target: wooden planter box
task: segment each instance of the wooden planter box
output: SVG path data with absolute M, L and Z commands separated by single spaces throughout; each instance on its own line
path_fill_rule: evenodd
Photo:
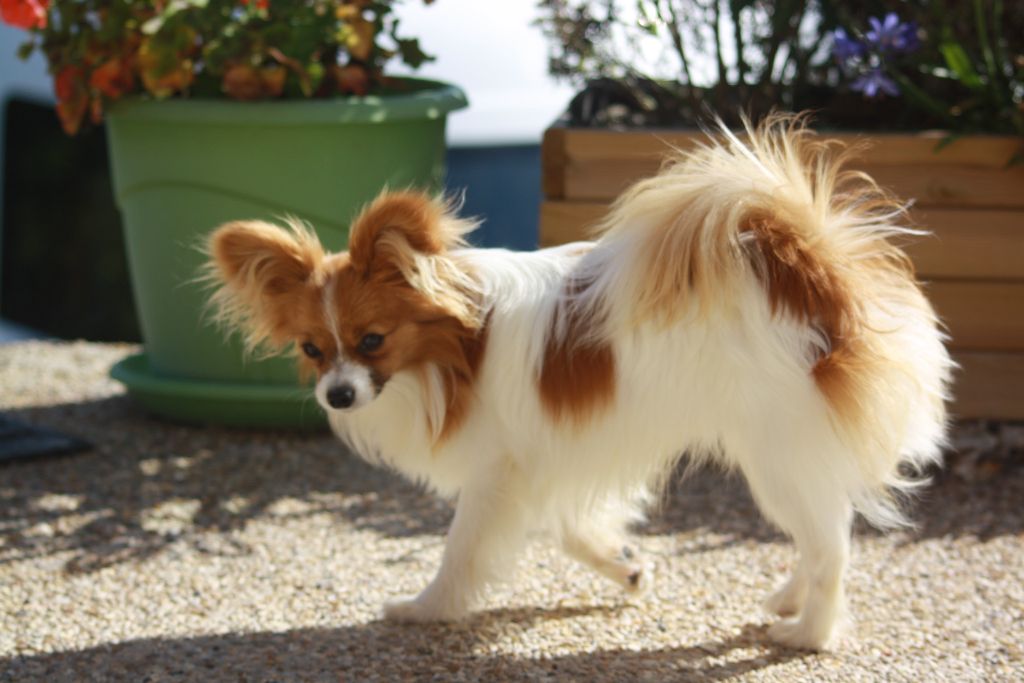
M 950 344 L 960 368 L 954 388 L 956 418 L 1024 419 L 1024 165 L 1007 166 L 1023 141 L 1014 137 L 981 136 L 961 138 L 937 151 L 942 134 L 890 134 L 873 136 L 835 135 L 847 141 L 868 141 L 871 146 L 861 157 L 860 169 L 900 197 L 915 199 L 912 219 L 934 235 L 915 240 L 907 249 L 927 287 L 927 291 L 952 336 Z M 587 228 L 603 215 L 609 203 L 633 181 L 656 173 L 669 146 L 686 149 L 702 136 L 695 132 L 663 131 L 624 132 L 554 127 L 545 132 L 542 150 L 544 200 L 541 211 L 540 240 L 543 247 L 587 238 Z

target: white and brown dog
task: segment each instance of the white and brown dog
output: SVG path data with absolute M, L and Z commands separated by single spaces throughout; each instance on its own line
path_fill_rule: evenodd
M 900 476 L 901 463 L 917 468 L 937 458 L 944 438 L 946 394 L 952 365 L 934 314 L 918 286 L 907 258 L 888 238 L 904 233 L 901 207 L 861 175 L 841 172 L 842 159 L 794 118 L 775 117 L 741 140 L 723 131 L 722 140 L 676 157 L 658 176 L 638 182 L 620 198 L 599 228 L 597 240 L 527 253 L 467 248 L 463 238 L 475 224 L 456 217 L 448 205 L 411 191 L 384 193 L 361 213 L 351 228 L 349 252 L 328 255 L 308 229 L 239 221 L 218 228 L 209 241 L 210 271 L 220 286 L 211 299 L 220 321 L 243 331 L 250 347 L 294 348 L 317 377 L 316 396 L 336 433 L 358 452 L 458 500 L 438 576 L 417 596 L 386 606 L 388 617 L 405 620 L 457 620 L 512 559 L 529 530 L 548 530 L 572 555 L 631 590 L 643 582 L 642 564 L 624 549 L 625 529 L 683 454 L 741 470 L 762 512 L 792 537 L 801 555 L 795 574 L 767 603 L 782 619 L 771 627 L 771 637 L 790 646 L 820 648 L 832 641 L 844 611 L 843 579 L 855 511 L 883 528 L 904 522 L 891 495 L 913 484 Z

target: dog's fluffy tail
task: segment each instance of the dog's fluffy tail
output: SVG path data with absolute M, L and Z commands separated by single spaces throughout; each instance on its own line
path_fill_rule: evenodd
M 608 325 L 630 325 L 643 320 L 670 323 L 685 312 L 701 314 L 736 307 L 738 286 L 754 277 L 763 288 L 773 313 L 808 325 L 816 339 L 810 371 L 844 440 L 855 452 L 865 485 L 854 504 L 873 522 L 884 526 L 903 522 L 886 491 L 912 485 L 898 473 L 901 461 L 918 469 L 938 456 L 945 428 L 944 398 L 951 364 L 934 313 L 918 287 L 908 257 L 888 239 L 914 231 L 899 226 L 905 208 L 863 174 L 842 170 L 849 151 L 815 137 L 800 117 L 776 115 L 755 128 L 748 125 L 744 141 L 723 127 L 719 135 L 695 151 L 677 153 L 657 176 L 638 182 L 618 200 L 598 230 L 611 255 L 592 279 L 611 278 L 630 289 L 628 313 L 605 310 Z M 601 298 L 601 283 L 595 283 L 593 304 Z

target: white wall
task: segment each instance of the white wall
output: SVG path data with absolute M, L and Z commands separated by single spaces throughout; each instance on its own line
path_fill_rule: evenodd
M 547 74 L 547 46 L 539 28 L 531 25 L 537 14 L 535 0 L 439 0 L 426 7 L 421 0 L 406 0 L 397 7 L 404 32 L 420 38 L 422 49 L 438 58 L 418 69 L 418 74 L 452 82 L 463 88 L 469 97 L 470 107 L 450 118 L 449 141 L 456 146 L 537 143 L 544 129 L 565 110 L 573 93 L 572 88 L 563 83 L 556 84 Z
M 38 53 L 34 55 L 26 62 L 18 58 L 16 54 L 18 47 L 24 42 L 27 35 L 25 31 L 0 23 L 0 102 L 13 92 L 52 100 L 51 82 L 47 73 L 45 59 Z

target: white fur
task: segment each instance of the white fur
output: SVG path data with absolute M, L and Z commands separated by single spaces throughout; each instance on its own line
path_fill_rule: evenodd
M 395 376 L 376 400 L 356 412 L 329 411 L 332 427 L 360 453 L 381 461 L 448 496 L 458 495 L 458 507 L 439 575 L 418 598 L 389 607 L 388 615 L 405 619 L 455 618 L 463 615 L 486 584 L 507 567 L 528 531 L 544 529 L 560 536 L 572 553 L 608 573 L 622 547 L 625 524 L 639 517 L 649 489 L 685 451 L 696 457 L 709 457 L 742 470 L 762 511 L 793 536 L 803 555 L 797 575 L 775 601 L 778 610 L 798 614 L 810 592 L 809 604 L 798 621 L 779 622 L 773 634 L 794 645 L 821 647 L 829 641 L 842 612 L 842 573 L 846 562 L 853 498 L 861 484 L 855 460 L 828 418 L 828 410 L 807 371 L 806 349 L 814 332 L 773 316 L 757 283 L 750 281 L 738 306 L 745 315 L 685 319 L 667 330 L 644 324 L 615 341 L 618 388 L 611 412 L 580 431 L 553 423 L 540 407 L 536 383 L 549 321 L 566 275 L 580 257 L 580 244 L 528 254 L 470 249 L 459 254 L 483 276 L 491 314 L 488 346 L 477 384 L 478 398 L 464 426 L 435 451 L 429 424 L 438 424 L 438 402 L 423 402 L 424 390 L 412 373 Z M 936 353 L 934 328 L 906 310 L 898 334 L 909 355 Z M 902 437 L 908 449 L 934 449 L 943 429 L 920 412 Z M 619 573 L 626 577 L 637 567 L 619 562 Z
M 850 525 L 855 509 L 881 525 L 901 521 L 885 494 L 886 486 L 901 484 L 895 469 L 901 460 L 919 465 L 936 457 L 944 435 L 943 400 L 951 364 L 929 308 L 912 297 L 865 304 L 870 330 L 897 369 L 884 378 L 889 401 L 873 406 L 875 434 L 854 436 L 839 427 L 810 371 L 824 343 L 815 327 L 773 312 L 761 283 L 751 269 L 737 269 L 730 280 L 730 296 L 706 311 L 698 301 L 679 301 L 679 315 L 669 321 L 633 317 L 636 283 L 643 269 L 625 226 L 597 243 L 579 243 L 531 253 L 467 249 L 452 252 L 451 260 L 479 277 L 490 318 L 486 348 L 466 422 L 439 445 L 434 445 L 445 407 L 439 372 L 398 373 L 376 399 L 354 411 L 332 411 L 320 397 L 335 432 L 363 455 L 459 500 L 438 575 L 419 596 L 389 605 L 387 615 L 404 620 L 454 619 L 465 615 L 487 584 L 509 567 L 528 532 L 543 529 L 555 535 L 569 553 L 630 589 L 641 585 L 641 565 L 623 551 L 626 525 L 639 518 L 657 486 L 683 454 L 741 470 L 764 514 L 792 536 L 802 557 L 793 578 L 767 603 L 773 611 L 790 617 L 772 626 L 771 636 L 791 646 L 819 648 L 831 643 L 844 614 L 843 577 L 849 552 Z M 551 322 L 569 273 L 598 272 L 606 323 L 604 334 L 616 357 L 616 389 L 611 406 L 581 427 L 553 420 L 542 408 L 537 383 Z M 778 193 L 788 180 L 755 159 L 746 175 L 716 195 L 715 179 L 691 183 L 691 191 L 713 193 L 699 200 L 725 213 L 743 192 Z M 850 216 L 831 216 L 818 202 L 808 230 L 844 230 Z M 865 456 L 885 463 L 865 465 Z

